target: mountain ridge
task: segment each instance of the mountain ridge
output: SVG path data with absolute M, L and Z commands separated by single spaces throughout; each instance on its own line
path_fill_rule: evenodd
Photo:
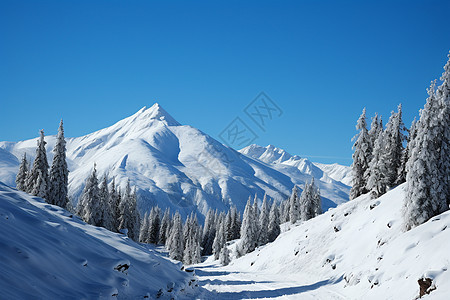
M 181 125 L 157 103 L 148 108 L 144 107 L 134 114 L 110 126 L 81 137 L 67 139 L 67 158 L 69 169 L 69 196 L 75 203 L 84 186 L 84 182 L 96 162 L 98 175 L 108 174 L 110 180 L 114 177 L 117 184 L 124 188 L 128 179 L 138 187 L 139 200 L 138 205 L 141 212 L 147 211 L 156 204 L 163 208 L 169 207 L 185 216 L 194 210 L 200 214 L 201 220 L 209 208 L 224 210 L 234 204 L 242 212 L 249 196 L 256 194 L 261 200 L 265 192 L 277 202 L 287 199 L 294 184 L 301 186 L 314 176 L 322 190 L 324 210 L 348 200 L 349 187 L 342 183 L 326 177 L 322 171 L 309 161 L 303 163 L 308 167 L 291 166 L 286 162 L 298 163 L 298 157 L 289 154 L 281 149 L 271 146 L 280 164 L 267 163 L 269 156 L 265 161 L 239 152 L 224 145 L 200 130 L 188 125 Z M 25 152 L 30 159 L 34 157 L 36 139 L 17 142 L 0 142 L 0 148 L 20 159 Z M 51 162 L 55 136 L 46 136 L 48 160 Z M 0 180 L 13 182 L 11 168 L 8 176 L 0 176 Z M 0 156 L 0 165 L 3 163 Z

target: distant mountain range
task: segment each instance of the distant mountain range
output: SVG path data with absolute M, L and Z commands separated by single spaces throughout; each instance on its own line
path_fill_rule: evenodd
M 143 108 L 133 115 L 120 121 L 109 127 L 78 138 L 67 138 L 67 159 L 69 167 L 69 196 L 75 204 L 83 189 L 85 180 L 96 162 L 99 176 L 107 174 L 110 180 L 114 177 L 117 184 L 124 188 L 128 179 L 138 188 L 138 206 L 141 211 L 146 211 L 155 204 L 177 210 L 184 216 L 193 211 L 198 212 L 201 220 L 209 208 L 221 210 L 227 209 L 232 204 L 242 211 L 249 196 L 256 194 L 261 200 L 265 192 L 278 202 L 287 199 L 295 183 L 301 188 L 304 183 L 314 177 L 321 190 L 324 210 L 347 201 L 351 179 L 350 167 L 335 164 L 331 165 L 316 164 L 306 159 L 291 155 L 283 150 L 270 145 L 266 147 L 251 145 L 239 151 L 235 151 L 199 130 L 187 125 L 182 125 L 172 118 L 158 103 L 149 108 Z M 0 181 L 13 187 L 20 159 L 25 152 L 29 158 L 34 159 L 36 144 L 36 139 L 17 142 L 0 142 Z M 49 164 L 52 159 L 52 150 L 55 143 L 55 136 L 46 136 Z

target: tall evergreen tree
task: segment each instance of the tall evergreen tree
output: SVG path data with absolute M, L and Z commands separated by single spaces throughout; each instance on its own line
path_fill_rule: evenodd
M 404 222 L 404 229 L 408 230 L 425 222 L 432 217 L 445 211 L 448 207 L 446 199 L 442 198 L 448 188 L 440 170 L 441 154 L 443 143 L 443 139 L 444 123 L 439 121 L 439 114 L 442 108 L 435 92 L 435 80 L 428 90 L 429 97 L 420 115 L 420 119 L 417 124 L 417 135 L 414 141 L 414 147 L 411 152 L 411 156 L 408 162 L 408 166 L 406 194 L 403 210 Z
M 91 174 L 86 181 L 86 183 L 80 199 L 78 205 L 78 213 L 83 220 L 87 223 L 96 226 L 101 226 L 102 218 L 102 209 L 99 194 L 98 180 L 97 175 L 96 166 L 94 163 L 94 167 Z
M 22 158 L 18 173 L 15 181 L 17 190 L 22 191 L 27 191 L 27 186 L 28 166 L 28 162 L 26 157 L 26 153 L 25 153 Z
M 112 182 L 110 185 L 110 197 L 109 197 L 112 216 L 112 231 L 117 232 L 119 231 L 120 222 L 119 217 L 120 219 L 120 210 L 119 208 L 121 200 L 120 193 L 121 192 L 117 191 L 115 182 L 115 178 L 113 178 Z
M 167 236 L 166 232 L 170 226 L 170 208 L 166 208 L 161 222 L 160 232 L 158 242 L 159 244 L 164 245 L 166 244 Z
M 384 141 L 384 137 L 383 132 L 379 132 L 375 142 L 373 150 L 372 159 L 369 165 L 370 174 L 368 178 L 367 184 L 367 188 L 371 193 L 374 198 L 377 198 L 385 193 L 387 189 L 387 182 L 386 175 L 387 173 L 386 166 L 384 163 L 384 148 L 385 150 Z
M 184 249 L 183 240 L 182 224 L 181 215 L 177 212 L 176 212 L 173 219 L 173 224 L 171 228 L 169 237 L 167 241 L 166 246 L 169 251 L 169 254 L 170 258 L 177 260 L 182 261 L 184 252 L 183 254 Z
M 278 208 L 278 207 L 274 201 L 271 207 L 269 216 L 268 235 L 268 242 L 272 242 L 277 238 L 281 231 L 280 226 L 280 214 Z
M 40 130 L 40 137 L 37 143 L 36 156 L 32 168 L 28 174 L 26 185 L 28 190 L 27 192 L 35 196 L 47 199 L 48 195 L 49 178 L 48 171 L 49 167 L 46 152 L 44 136 L 44 130 Z
M 240 216 L 237 210 L 236 206 L 232 206 L 230 210 L 231 214 L 231 240 L 237 239 L 240 238 L 240 234 L 241 222 Z
M 61 119 L 56 138 L 56 142 L 55 146 L 53 150 L 53 160 L 50 172 L 50 185 L 48 197 L 49 203 L 65 208 L 67 207 L 69 201 L 68 196 L 68 175 L 69 173 L 66 160 L 66 142 L 64 136 L 63 122 Z
M 131 192 L 130 181 L 128 180 L 124 196 L 123 196 L 119 205 L 120 214 L 119 221 L 119 229 L 122 230 L 126 229 L 128 236 L 133 240 L 138 240 L 139 236 L 140 222 L 139 212 L 137 210 L 136 187 L 133 193 Z
M 241 243 L 239 247 L 240 254 L 244 255 L 255 250 L 256 246 L 257 246 L 256 221 L 254 218 L 255 214 L 253 212 L 253 207 L 250 197 L 245 208 L 242 222 L 240 236 L 241 234 Z
M 144 243 L 149 243 L 148 232 L 149 234 L 149 214 L 147 213 L 145 213 L 142 221 L 141 224 L 139 238 L 139 242 Z
M 207 213 L 207 214 L 204 225 L 202 238 L 202 242 L 201 244 L 203 249 L 202 251 L 202 255 L 211 255 L 212 253 L 212 247 L 214 240 L 216 229 L 215 218 L 215 214 L 213 210 L 209 209 Z
M 222 249 L 226 242 L 225 227 L 225 223 L 223 219 L 218 222 L 220 222 L 216 232 L 215 238 L 213 244 L 213 252 L 215 260 L 219 259 L 220 253 Z
M 310 183 L 305 183 L 305 187 L 300 197 L 300 218 L 302 221 L 306 221 L 310 219 L 315 217 L 321 213 L 321 201 L 319 189 L 315 186 L 314 177 Z
M 300 218 L 300 204 L 299 199 L 298 190 L 297 186 L 294 186 L 290 199 L 289 207 L 289 218 L 292 224 L 296 223 Z
M 270 211 L 268 206 L 267 199 L 267 194 L 265 194 L 263 200 L 260 216 L 258 222 L 259 220 L 259 235 L 258 237 L 259 241 L 259 245 L 265 245 L 268 241 L 268 235 L 269 215 Z
M 158 243 L 160 231 L 161 222 L 160 213 L 160 209 L 157 205 L 156 207 L 152 207 L 149 218 L 148 241 L 149 243 L 156 244 Z
M 387 185 L 391 188 L 395 186 L 398 181 L 398 176 L 401 166 L 402 154 L 404 150 L 403 143 L 406 139 L 406 138 L 403 132 L 406 130 L 402 120 L 402 105 L 400 104 L 396 113 L 393 111 L 386 126 L 385 134 L 384 138 L 385 142 L 385 149 L 384 162 L 386 165 L 386 175 Z
M 447 203 L 447 209 L 450 204 L 450 133 L 450 51 L 448 57 L 449 59 L 444 67 L 444 71 L 440 79 L 442 81 L 442 85 L 438 89 L 437 93 L 439 101 L 439 111 L 438 120 L 441 130 L 441 136 L 440 153 L 438 165 L 440 182 L 443 187 L 443 191 L 440 195 L 441 201 Z
M 352 187 L 350 191 L 350 199 L 354 199 L 359 196 L 363 194 L 367 193 L 366 185 L 367 183 L 367 178 L 365 175 L 368 168 L 372 151 L 371 146 L 371 140 L 367 129 L 366 118 L 366 109 L 364 108 L 362 114 L 357 122 L 356 128 L 360 132 L 352 139 L 356 141 L 353 147 L 354 151 L 353 156 L 352 172 L 353 178 L 353 183 Z

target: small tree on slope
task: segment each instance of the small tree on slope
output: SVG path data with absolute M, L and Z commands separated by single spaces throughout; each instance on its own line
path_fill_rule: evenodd
M 384 154 L 384 142 L 383 133 L 379 132 L 378 136 L 375 141 L 373 152 L 372 159 L 369 165 L 370 173 L 367 184 L 367 189 L 370 190 L 374 197 L 377 198 L 387 192 L 386 191 L 387 181 L 385 176 L 386 172 L 385 165 L 383 162 Z
M 299 220 L 300 218 L 300 204 L 299 199 L 298 190 L 297 186 L 294 186 L 291 196 L 289 200 L 289 218 L 292 224 L 293 224 Z
M 61 120 L 59 125 L 58 132 L 56 139 L 56 143 L 53 151 L 54 155 L 52 164 L 50 172 L 50 184 L 49 195 L 48 195 L 50 203 L 65 208 L 67 207 L 69 201 L 68 196 L 68 173 L 69 173 L 66 160 L 66 142 L 64 136 L 63 121 Z
M 268 242 L 272 242 L 277 238 L 281 231 L 280 228 L 280 215 L 279 210 L 275 202 L 274 201 L 270 210 L 269 218 L 268 233 Z
M 184 248 L 183 241 L 182 226 L 182 222 L 180 214 L 177 211 L 176 213 L 173 220 L 173 224 L 171 228 L 169 238 L 168 238 L 166 246 L 169 251 L 169 254 L 170 258 L 177 260 L 182 261 L 183 257 L 183 252 Z
M 370 137 L 368 133 L 366 121 L 366 110 L 364 107 L 363 112 L 357 122 L 356 129 L 360 131 L 352 140 L 356 140 L 353 147 L 354 151 L 353 156 L 352 172 L 353 176 L 353 183 L 352 187 L 350 191 L 350 199 L 353 199 L 363 194 L 367 193 L 366 185 L 367 181 L 366 172 L 369 166 L 370 159 L 372 151 L 371 146 L 371 142 Z
M 83 220 L 87 223 L 96 226 L 100 226 L 102 221 L 103 213 L 100 201 L 99 192 L 98 182 L 96 170 L 96 165 L 94 164 L 93 170 L 91 174 L 88 178 L 84 189 L 79 202 L 78 206 L 78 213 Z
M 27 191 L 26 181 L 28 173 L 28 162 L 26 156 L 26 154 L 24 154 L 20 164 L 18 173 L 15 181 L 17 190 L 22 191 Z
M 257 246 L 256 231 L 256 220 L 254 219 L 253 208 L 250 198 L 249 199 L 246 206 L 244 212 L 240 235 L 241 235 L 241 243 L 239 246 L 240 254 L 244 255 L 248 253 L 253 251 Z
M 27 192 L 35 196 L 41 197 L 47 199 L 48 193 L 49 180 L 48 171 L 49 167 L 47 159 L 46 152 L 44 137 L 44 131 L 40 129 L 40 137 L 37 143 L 36 156 L 31 170 L 28 174 L 26 186 L 27 186 Z

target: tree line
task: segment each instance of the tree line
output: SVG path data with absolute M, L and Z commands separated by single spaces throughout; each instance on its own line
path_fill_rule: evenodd
M 381 196 L 388 190 L 406 181 L 406 195 L 403 206 L 404 230 L 408 230 L 421 224 L 433 217 L 449 209 L 450 201 L 450 69 L 450 54 L 449 59 L 444 67 L 444 71 L 441 77 L 442 84 L 436 88 L 436 80 L 432 81 L 427 91 L 428 95 L 424 108 L 419 111 L 419 120 L 414 119 L 409 130 L 405 128 L 402 119 L 402 106 L 399 105 L 397 112 L 392 112 L 385 129 L 379 116 L 373 117 L 370 130 L 367 129 L 365 108 L 357 123 L 356 127 L 359 131 L 355 138 L 352 169 L 353 173 L 353 184 L 349 197 L 353 199 L 363 194 L 370 193 L 375 198 Z M 402 145 L 406 141 L 406 148 Z

